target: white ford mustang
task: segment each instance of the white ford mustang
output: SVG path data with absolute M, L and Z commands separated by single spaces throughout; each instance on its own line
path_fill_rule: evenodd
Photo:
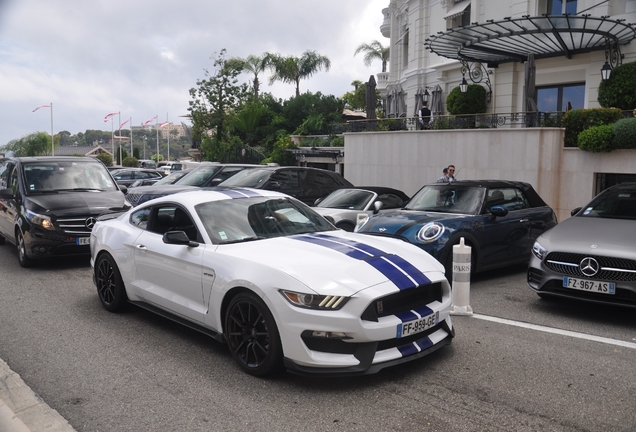
M 242 369 L 253 375 L 265 375 L 284 368 L 299 374 L 336 375 L 375 373 L 383 368 L 421 357 L 451 342 L 454 332 L 449 314 L 451 304 L 450 289 L 442 265 L 421 249 L 401 240 L 350 233 L 338 229 L 301 202 L 281 193 L 250 189 L 217 188 L 170 195 L 150 201 L 125 213 L 100 219 L 91 232 L 91 264 L 100 301 L 108 311 L 116 312 L 132 303 L 205 333 L 226 344 Z

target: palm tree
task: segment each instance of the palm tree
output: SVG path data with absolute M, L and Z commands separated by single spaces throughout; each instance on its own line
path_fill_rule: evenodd
M 293 56 L 284 57 L 278 54 L 267 54 L 266 56 L 270 63 L 270 67 L 274 70 L 274 74 L 270 78 L 270 84 L 278 80 L 287 83 L 296 84 L 296 96 L 300 96 L 299 84 L 301 79 L 309 78 L 319 70 L 323 68 L 327 71 L 331 68 L 331 62 L 326 56 L 322 56 L 313 51 L 308 50 L 304 52 L 300 58 Z
M 258 78 L 258 75 L 266 70 L 269 66 L 270 58 L 266 52 L 263 56 L 250 55 L 245 59 L 235 57 L 228 60 L 230 66 L 238 70 L 251 73 L 254 77 L 253 82 L 254 99 L 258 99 L 259 95 L 260 82 Z
M 387 64 L 389 60 L 390 50 L 390 46 L 384 47 L 379 41 L 375 40 L 369 44 L 364 43 L 359 46 L 356 50 L 354 56 L 361 52 L 365 53 L 364 59 L 364 63 L 368 68 L 374 60 L 382 60 L 382 72 L 386 72 Z

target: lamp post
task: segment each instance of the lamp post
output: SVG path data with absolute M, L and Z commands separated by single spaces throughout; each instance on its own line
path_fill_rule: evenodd
M 466 93 L 468 88 L 468 84 L 464 76 L 463 75 L 462 81 L 460 84 L 460 90 L 462 93 Z
M 601 70 L 601 75 L 602 81 L 608 81 L 610 77 L 612 69 L 608 62 L 606 60 Z
M 428 88 L 425 88 L 425 91 L 423 95 L 423 102 L 428 103 L 429 99 L 429 95 Z

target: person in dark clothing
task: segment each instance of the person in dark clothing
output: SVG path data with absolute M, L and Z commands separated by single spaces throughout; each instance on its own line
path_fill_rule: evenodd
M 431 111 L 427 106 L 427 102 L 423 102 L 423 104 L 419 111 L 419 117 L 420 129 L 427 130 L 431 128 Z

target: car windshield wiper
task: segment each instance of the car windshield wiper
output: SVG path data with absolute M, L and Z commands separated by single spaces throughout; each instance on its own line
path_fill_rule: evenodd
M 91 188 L 70 188 L 66 189 L 58 189 L 54 190 L 57 192 L 72 191 L 102 191 L 105 189 Z
M 258 236 L 255 236 L 251 237 L 246 237 L 241 239 L 231 240 L 219 243 L 222 245 L 231 244 L 252 241 L 265 239 L 268 237 Z

